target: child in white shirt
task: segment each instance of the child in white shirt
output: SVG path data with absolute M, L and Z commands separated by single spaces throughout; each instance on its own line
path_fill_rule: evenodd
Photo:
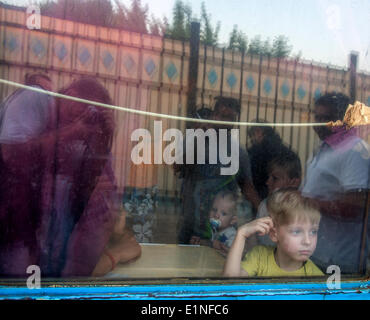
M 237 217 L 237 196 L 232 191 L 226 190 L 222 190 L 214 197 L 209 213 L 209 223 L 211 234 L 207 236 L 210 239 L 202 239 L 194 235 L 191 239 L 191 244 L 198 244 L 209 245 L 218 250 L 221 254 L 226 255 L 236 235 L 236 230 L 235 226 Z

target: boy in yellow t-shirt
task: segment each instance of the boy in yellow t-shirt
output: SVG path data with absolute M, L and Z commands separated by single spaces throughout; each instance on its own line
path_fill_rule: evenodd
M 317 235 L 320 219 L 320 213 L 310 200 L 302 197 L 299 191 L 290 188 L 274 192 L 267 200 L 267 208 L 270 216 L 254 220 L 242 226 L 238 229 L 237 234 L 229 252 L 224 268 L 224 276 L 232 277 L 245 276 L 264 276 L 268 277 L 293 276 L 320 276 L 324 274 L 309 258 L 313 253 L 316 247 L 317 239 Z M 272 241 L 276 243 L 276 247 L 262 246 L 256 246 L 246 254 L 242 261 L 243 251 L 246 239 L 257 233 L 261 235 L 269 234 Z

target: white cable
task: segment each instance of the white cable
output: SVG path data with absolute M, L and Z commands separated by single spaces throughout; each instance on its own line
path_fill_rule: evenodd
M 106 104 L 102 103 L 79 98 L 58 93 L 34 87 L 3 79 L 0 79 L 0 83 L 34 91 L 50 95 L 55 97 L 60 98 L 68 99 L 74 101 L 107 108 L 136 114 L 161 118 L 177 120 L 193 122 L 202 123 L 218 124 L 225 125 L 249 126 L 253 126 L 286 127 L 295 126 L 298 127 L 325 126 L 328 124 L 326 123 L 264 123 L 242 122 L 221 121 L 204 119 L 189 118 L 187 117 L 171 115 L 163 114 L 123 107 Z

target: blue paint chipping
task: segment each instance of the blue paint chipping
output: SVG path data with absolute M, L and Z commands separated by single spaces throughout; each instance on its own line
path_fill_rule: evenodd
M 309 283 L 253 283 L 231 284 L 182 284 L 174 285 L 170 284 L 156 285 L 139 285 L 111 284 L 107 286 L 100 285 L 80 286 L 71 287 L 66 285 L 61 285 L 30 290 L 25 287 L 10 287 L 4 286 L 0 287 L 0 300 L 7 299 L 44 299 L 48 300 L 77 299 L 131 300 L 146 299 L 158 299 L 162 300 L 173 299 L 179 300 L 184 299 L 205 300 L 209 299 L 226 300 L 230 299 L 245 300 L 321 300 L 370 300 L 370 280 L 365 281 L 356 281 L 346 282 L 342 281 L 341 285 L 341 289 L 330 290 L 327 288 L 326 281 Z

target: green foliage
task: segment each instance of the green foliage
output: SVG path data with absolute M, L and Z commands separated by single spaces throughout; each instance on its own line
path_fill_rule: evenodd
M 251 54 L 259 55 L 262 54 L 262 44 L 261 37 L 262 36 L 258 35 L 253 38 L 252 38 L 248 48 L 248 53 Z
M 213 46 L 217 45 L 218 41 L 218 37 L 221 25 L 219 21 L 214 28 L 212 25 L 211 22 L 211 17 L 209 13 L 208 14 L 204 2 L 202 2 L 201 5 L 201 28 L 200 39 L 204 44 L 208 45 Z
M 197 20 L 195 16 L 193 15 L 193 11 L 190 4 L 185 3 L 181 0 L 176 0 L 173 10 L 172 23 L 167 30 L 166 35 L 174 39 L 183 40 L 189 40 L 190 38 L 191 22 Z M 217 45 L 218 41 L 218 36 L 220 29 L 220 22 L 217 23 L 216 26 L 212 26 L 210 14 L 207 11 L 204 2 L 202 2 L 201 7 L 201 15 L 200 22 L 201 26 L 200 31 L 200 41 L 207 45 Z
M 193 13 L 191 5 L 181 0 L 176 0 L 172 12 L 172 23 L 170 24 L 165 16 L 161 19 L 149 14 L 149 9 L 148 5 L 143 5 L 141 0 L 131 0 L 131 5 L 127 8 L 122 2 L 122 0 L 112 0 L 116 4 L 114 9 L 110 0 L 42 0 L 39 4 L 42 14 L 64 19 L 90 24 L 118 28 L 130 31 L 142 33 L 149 33 L 161 36 L 165 35 L 177 40 L 189 40 L 192 21 L 197 20 Z M 284 35 L 280 35 L 274 38 L 271 45 L 270 39 L 262 40 L 260 34 L 251 39 L 248 46 L 248 36 L 241 30 L 235 24 L 233 29 L 229 36 L 228 49 L 237 50 L 251 54 L 282 58 L 290 55 L 292 51 L 292 47 L 289 43 L 289 39 Z M 218 22 L 213 26 L 210 15 L 207 11 L 205 3 L 202 1 L 200 11 L 200 41 L 207 45 L 214 46 L 218 45 L 218 41 L 221 24 Z
M 159 36 L 163 36 L 165 34 L 169 27 L 169 24 L 167 18 L 165 17 L 161 20 L 152 15 L 150 20 L 149 21 L 149 33 L 155 35 Z
M 233 29 L 230 35 L 229 40 L 228 49 L 238 50 L 244 52 L 247 50 L 248 39 L 244 32 L 243 32 L 240 30 L 238 30 L 238 26 L 236 25 L 234 25 Z
M 280 36 L 275 37 L 272 47 L 272 56 L 280 58 L 289 56 L 292 50 L 292 46 L 290 45 L 289 44 L 289 40 L 286 36 L 282 35 L 278 35 Z
M 134 32 L 145 33 L 150 33 L 162 36 L 168 25 L 166 17 L 162 20 L 151 15 L 149 19 L 149 9 L 148 4 L 144 6 L 140 0 L 131 0 L 131 4 L 128 8 L 119 0 L 113 0 L 117 8 L 114 9 L 110 0 L 43 0 L 39 4 L 42 14 L 62 19 L 65 19 L 83 23 L 123 29 Z
M 48 0 L 39 3 L 41 14 L 50 16 L 62 19 L 72 20 L 73 21 L 109 27 L 111 25 L 113 17 L 113 8 L 110 0 L 57 0 L 56 2 Z
M 190 5 L 186 5 L 182 0 L 176 0 L 173 10 L 172 24 L 169 28 L 166 34 L 167 35 L 175 39 L 186 40 L 190 38 L 190 24 L 192 15 L 192 11 Z
M 270 40 L 269 38 L 267 39 L 262 42 L 261 53 L 262 55 L 269 56 L 269 57 L 273 56 L 273 49 L 270 42 Z
M 256 35 L 251 41 L 248 48 L 248 53 L 250 54 L 261 55 L 278 58 L 282 58 L 287 57 L 291 54 L 292 47 L 289 43 L 289 39 L 286 36 L 280 35 L 274 38 L 272 45 L 271 44 L 270 39 L 265 39 L 267 40 L 262 41 L 260 35 Z
M 141 0 L 132 0 L 130 8 L 126 10 L 127 25 L 125 28 L 126 30 L 131 31 L 142 33 L 147 33 L 148 31 L 147 27 L 148 23 L 148 9 L 149 11 L 148 5 L 144 6 L 141 4 Z

